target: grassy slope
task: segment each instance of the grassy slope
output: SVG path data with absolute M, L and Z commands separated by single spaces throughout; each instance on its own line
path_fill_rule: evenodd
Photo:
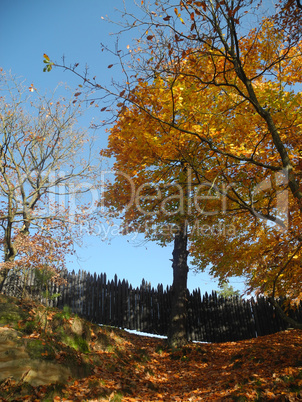
M 164 340 L 130 334 L 125 331 L 108 327 L 99 327 L 63 311 L 45 308 L 30 301 L 21 301 L 0 295 L 0 326 L 12 327 L 20 331 L 24 339 L 35 339 L 41 347 L 35 351 L 41 359 L 72 367 L 74 375 L 66 384 L 49 384 L 33 387 L 21 380 L 7 379 L 0 384 L 2 401 L 100 401 L 210 401 L 291 401 L 302 400 L 302 331 L 292 330 L 251 340 L 218 344 L 191 344 L 181 349 L 172 351 L 167 349 Z

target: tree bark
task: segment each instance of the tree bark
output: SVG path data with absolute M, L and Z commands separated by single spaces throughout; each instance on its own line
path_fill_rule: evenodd
M 0 293 L 2 292 L 4 283 L 9 271 L 9 269 L 5 268 L 4 268 L 0 270 Z
M 187 228 L 186 224 L 182 224 L 180 229 L 175 236 L 173 255 L 173 262 L 172 266 L 173 270 L 172 301 L 170 320 L 168 334 L 168 343 L 169 347 L 176 348 L 181 347 L 188 343 L 187 332 L 187 280 L 188 270 L 187 259 L 188 255 L 187 246 Z
M 5 229 L 4 244 L 4 262 L 13 262 L 17 254 L 17 250 L 12 240 L 12 228 L 13 226 L 11 221 L 9 220 Z M 7 277 L 10 270 L 10 267 L 7 267 L 0 269 L 0 293 L 2 292 L 4 283 Z
M 290 324 L 292 328 L 298 329 L 302 329 L 302 323 L 300 323 L 290 317 L 285 313 L 277 302 L 274 298 L 275 297 L 271 297 L 267 300 L 276 308 L 277 312 L 282 319 L 286 322 Z

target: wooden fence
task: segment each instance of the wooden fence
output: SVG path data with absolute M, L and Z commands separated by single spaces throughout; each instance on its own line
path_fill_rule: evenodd
M 164 289 L 162 284 L 153 289 L 144 279 L 140 287 L 134 288 L 125 280 L 119 281 L 116 275 L 112 281 L 107 280 L 106 274 L 93 275 L 84 271 L 70 273 L 66 271 L 62 275 L 66 281 L 65 285 L 57 286 L 49 281 L 48 286 L 51 296 L 59 292 L 60 296 L 48 300 L 50 306 L 61 308 L 67 305 L 75 313 L 95 323 L 107 325 L 161 335 L 167 334 L 171 303 L 172 287 Z M 188 339 L 194 341 L 217 342 L 234 341 L 252 338 L 263 335 L 274 333 L 288 328 L 288 324 L 282 320 L 276 312 L 274 307 L 263 297 L 247 300 L 236 297 L 227 298 L 219 297 L 215 292 L 202 296 L 199 289 L 188 294 Z M 23 275 L 10 275 L 7 279 L 2 290 L 4 294 L 20 297 L 23 291 L 45 303 L 46 299 L 42 297 L 43 287 L 36 278 L 34 272 L 30 272 L 25 284 Z M 302 305 L 298 309 L 290 312 L 291 317 L 302 322 Z

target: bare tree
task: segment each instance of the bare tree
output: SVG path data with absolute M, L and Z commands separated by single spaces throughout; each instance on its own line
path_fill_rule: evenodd
M 95 181 L 95 173 L 92 154 L 92 139 L 85 130 L 76 128 L 77 120 L 81 113 L 80 107 L 74 104 L 74 97 L 57 99 L 54 92 L 49 98 L 41 96 L 33 86 L 26 87 L 17 80 L 1 72 L 0 120 L 1 124 L 0 151 L 0 214 L 1 244 L 4 255 L 0 270 L 0 291 L 10 270 L 18 267 L 24 269 L 30 265 L 42 269 L 47 267 L 57 273 L 63 267 L 66 254 L 72 252 L 74 240 L 80 239 L 80 232 L 77 225 L 82 219 L 93 218 L 88 207 L 89 202 L 84 196 L 89 190 L 88 182 L 92 187 Z M 85 181 L 85 185 L 79 184 Z

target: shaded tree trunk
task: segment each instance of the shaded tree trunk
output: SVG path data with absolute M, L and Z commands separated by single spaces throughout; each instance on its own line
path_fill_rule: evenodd
M 276 309 L 276 310 L 279 315 L 283 320 L 291 325 L 291 327 L 295 328 L 296 329 L 302 329 L 302 323 L 301 323 L 290 317 L 286 314 L 275 299 L 274 297 L 270 297 L 268 300 Z
M 188 255 L 187 246 L 187 225 L 184 223 L 175 237 L 173 255 L 173 262 L 172 266 L 173 270 L 172 301 L 170 320 L 168 334 L 168 342 L 169 346 L 175 348 L 183 346 L 188 343 L 187 334 L 187 280 L 188 270 L 187 259 Z
M 0 293 L 2 292 L 4 283 L 7 277 L 9 270 L 10 269 L 5 268 L 0 271 Z
M 14 216 L 12 216 L 11 211 L 9 211 L 10 217 L 8 221 L 7 226 L 5 229 L 4 244 L 4 262 L 9 263 L 13 263 L 18 251 L 12 238 L 13 232 L 13 226 Z M 29 234 L 30 221 L 27 213 L 24 213 L 24 223 L 22 228 L 19 233 L 24 236 L 30 235 Z M 2 292 L 5 281 L 11 268 L 12 267 L 2 268 L 0 271 L 0 292 Z M 11 210 L 11 204 L 9 204 L 10 208 Z
M 13 243 L 12 238 L 12 223 L 13 222 L 9 221 L 6 228 L 5 227 L 4 246 L 4 262 L 13 262 L 17 254 L 17 250 Z M 0 292 L 2 292 L 4 283 L 7 277 L 10 270 L 10 267 L 6 268 L 7 267 L 0 269 Z

